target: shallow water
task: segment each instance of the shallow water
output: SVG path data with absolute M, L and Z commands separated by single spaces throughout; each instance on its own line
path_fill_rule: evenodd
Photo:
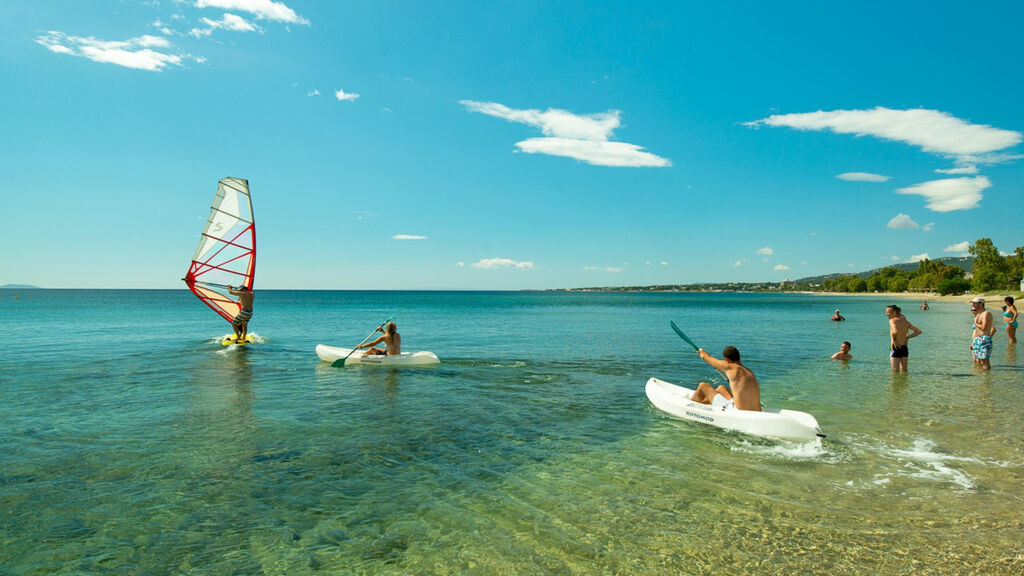
M 887 324 L 880 299 L 800 295 L 260 291 L 251 328 L 261 342 L 245 349 L 218 345 L 228 326 L 185 291 L 0 291 L 0 329 L 8 336 L 0 360 L 0 574 L 167 573 L 212 574 L 811 574 L 1019 574 L 1024 568 L 1024 447 L 1020 440 L 1024 379 L 1014 349 L 999 335 L 991 373 L 975 373 L 968 355 L 970 315 L 965 304 L 935 303 L 927 313 L 906 301 L 907 314 L 926 334 L 911 341 L 910 375 L 889 373 Z M 642 388 L 650 375 L 685 384 L 718 378 L 668 326 L 670 318 L 714 354 L 734 343 L 761 381 L 764 403 L 812 412 L 829 438 L 801 444 L 765 440 L 669 418 L 648 404 Z M 432 349 L 444 362 L 433 368 L 391 370 L 367 365 L 335 369 L 315 357 L 316 343 L 351 347 L 396 309 L 405 350 Z M 827 359 L 843 339 L 853 342 L 854 360 L 845 364 Z M 827 320 L 836 307 L 850 320 L 838 325 Z

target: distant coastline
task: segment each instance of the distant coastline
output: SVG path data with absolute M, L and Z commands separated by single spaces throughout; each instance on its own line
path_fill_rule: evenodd
M 757 289 L 745 284 L 731 288 L 723 288 L 718 285 L 695 285 L 628 287 L 610 287 L 574 288 L 549 290 L 556 292 L 619 292 L 640 293 L 644 292 L 657 293 L 703 293 L 800 294 L 827 297 L 865 297 L 919 301 L 924 300 L 940 302 L 967 302 L 976 297 L 980 296 L 991 302 L 1000 301 L 1007 295 L 1012 296 L 1016 299 L 1024 298 L 1024 292 L 1017 291 L 976 293 L 969 292 L 957 295 L 942 295 L 932 292 L 840 292 L 799 289 L 787 289 L 776 285 L 772 288 Z
M 0 289 L 41 289 L 40 287 L 32 285 L 18 284 L 6 284 L 4 285 L 0 285 Z

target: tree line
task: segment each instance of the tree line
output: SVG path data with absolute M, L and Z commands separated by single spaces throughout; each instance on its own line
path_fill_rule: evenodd
M 906 271 L 893 267 L 886 267 L 866 278 L 856 275 L 843 276 L 823 281 L 821 288 L 826 291 L 841 292 L 936 292 L 943 295 L 962 294 L 968 291 L 980 293 L 997 290 L 1017 290 L 1024 271 L 1024 246 L 1017 247 L 1013 254 L 1003 256 L 989 238 L 981 238 L 969 246 L 969 252 L 973 257 L 973 261 L 970 280 L 962 268 L 927 259 L 920 260 L 916 270 Z

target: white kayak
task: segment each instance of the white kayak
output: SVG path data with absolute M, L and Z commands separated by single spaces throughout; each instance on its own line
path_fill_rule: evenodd
M 344 365 L 360 365 L 403 366 L 423 366 L 440 364 L 440 360 L 434 352 L 424 351 L 414 352 L 388 356 L 382 355 L 366 355 L 362 349 L 350 355 L 352 349 L 336 347 L 318 344 L 315 351 L 322 361 L 333 363 L 338 360 L 346 358 Z
M 659 409 L 681 419 L 705 423 L 724 428 L 758 436 L 795 440 L 809 440 L 824 436 L 816 419 L 808 413 L 792 410 L 765 408 L 761 411 L 740 410 L 732 408 L 723 409 L 689 400 L 695 391 L 651 377 L 646 384 L 646 394 L 652 404 Z

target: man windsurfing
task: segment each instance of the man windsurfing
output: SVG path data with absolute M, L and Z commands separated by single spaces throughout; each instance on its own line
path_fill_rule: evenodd
M 253 314 L 253 307 L 254 293 L 245 286 L 241 284 L 237 289 L 230 286 L 228 288 L 230 294 L 238 297 L 238 303 L 240 307 L 239 312 L 232 321 L 232 325 L 235 335 L 236 342 L 245 342 L 247 334 L 247 325 Z

